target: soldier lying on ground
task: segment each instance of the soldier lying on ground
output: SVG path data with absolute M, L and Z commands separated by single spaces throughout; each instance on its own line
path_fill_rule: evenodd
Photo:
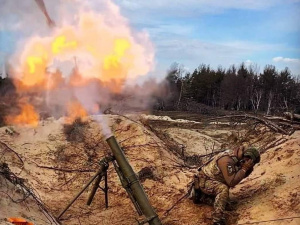
M 256 148 L 252 147 L 245 149 L 243 146 L 234 150 L 228 150 L 223 152 L 216 155 L 201 167 L 198 169 L 198 173 L 195 177 L 193 188 L 191 192 L 190 198 L 193 199 L 195 204 L 203 203 L 207 203 L 208 196 L 215 197 L 214 206 L 214 211 L 212 217 L 213 221 L 213 225 L 225 225 L 224 211 L 229 199 L 229 188 L 235 186 L 243 179 L 250 175 L 253 170 L 253 167 L 255 164 L 260 162 L 260 153 Z

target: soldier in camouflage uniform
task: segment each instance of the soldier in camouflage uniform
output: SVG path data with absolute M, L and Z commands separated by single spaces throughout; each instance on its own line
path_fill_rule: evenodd
M 213 220 L 213 225 L 225 225 L 224 211 L 229 198 L 229 188 L 234 186 L 238 184 L 241 180 L 250 175 L 253 170 L 253 166 L 260 161 L 260 155 L 259 151 L 255 148 L 251 147 L 246 149 L 243 146 L 234 150 L 228 150 L 218 154 L 211 159 L 199 169 L 199 173 L 195 176 L 194 185 L 191 195 L 194 203 L 205 203 L 205 195 L 211 196 L 215 197 L 214 205 Z

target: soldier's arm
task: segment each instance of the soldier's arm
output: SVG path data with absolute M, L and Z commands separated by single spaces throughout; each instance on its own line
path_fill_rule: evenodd
M 246 171 L 242 169 L 237 171 L 235 169 L 235 164 L 232 158 L 228 156 L 224 156 L 217 161 L 217 164 L 222 173 L 225 180 L 227 184 L 231 187 L 233 187 L 246 177 Z
M 247 177 L 253 172 L 253 168 L 250 169 L 246 172 L 245 177 Z

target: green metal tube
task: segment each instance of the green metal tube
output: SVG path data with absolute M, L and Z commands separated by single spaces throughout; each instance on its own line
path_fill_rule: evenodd
M 115 137 L 111 136 L 106 140 L 111 149 L 114 156 L 118 164 L 121 171 L 126 179 L 127 179 L 129 188 L 132 190 L 132 194 L 134 198 L 135 198 L 147 220 L 150 225 L 160 225 L 162 224 L 156 213 L 151 205 L 147 196 L 144 190 L 137 177 L 129 163 L 125 155 L 119 145 Z
M 87 205 L 89 206 L 92 202 L 93 199 L 100 184 L 102 178 L 102 174 L 99 174 L 99 175 L 96 180 L 93 187 L 91 192 L 87 201 Z
M 109 166 L 109 162 L 113 160 L 111 157 L 104 157 L 99 163 L 100 167 L 99 171 L 100 170 L 102 171 L 97 178 L 95 182 L 91 192 L 88 199 L 87 204 L 88 205 L 90 205 L 91 204 L 95 194 L 99 186 L 103 176 L 105 176 L 106 180 L 105 179 L 105 184 L 107 184 L 107 170 Z M 105 195 L 107 198 L 107 192 L 106 190 Z
M 88 187 L 102 172 L 102 168 L 101 167 L 98 171 L 88 182 L 82 189 L 70 202 L 65 208 L 59 215 L 57 218 L 59 220 L 61 217 L 70 207 L 77 199 Z

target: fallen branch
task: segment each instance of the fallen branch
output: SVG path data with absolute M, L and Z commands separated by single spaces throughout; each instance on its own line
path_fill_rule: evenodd
M 64 183 L 60 185 L 55 187 L 51 187 L 51 192 L 52 190 L 61 191 L 63 187 L 67 185 L 71 182 L 78 178 L 78 176 L 81 174 L 79 173 L 76 174 Z
M 266 118 L 259 117 L 246 114 L 242 115 L 233 115 L 225 116 L 210 118 L 209 120 L 223 119 L 228 118 L 230 119 L 235 118 L 242 118 L 246 120 L 248 119 L 252 119 L 258 121 L 266 126 L 272 130 L 276 132 L 286 134 L 284 135 L 289 135 L 289 133 L 281 128 L 280 126 L 275 123 L 271 121 Z
M 276 121 L 286 122 L 290 124 L 296 124 L 300 125 L 300 122 L 298 121 L 296 121 L 288 119 L 281 117 L 271 116 L 267 116 L 269 117 L 265 117 L 269 120 Z
M 297 119 L 295 120 L 300 120 L 300 114 L 296 114 L 289 112 L 284 112 L 284 116 L 285 116 L 290 119 L 292 120 Z
M 22 163 L 24 166 L 24 161 L 22 159 L 19 154 L 12 149 L 5 143 L 1 141 L 0 142 L 0 143 L 5 149 L 10 151 L 14 153 Z
M 238 225 L 250 224 L 265 223 L 279 221 L 287 220 L 291 220 L 295 219 L 300 218 L 300 216 L 293 216 L 295 217 L 282 218 L 269 220 L 259 221 L 252 222 L 238 223 Z
M 154 147 L 152 148 L 160 147 L 156 144 L 158 143 L 149 143 L 145 144 L 135 145 L 126 146 L 122 146 L 122 149 L 125 151 L 132 148 L 136 148 L 147 147 L 145 146 L 150 147 Z
M 184 199 L 189 196 L 189 190 L 188 192 L 178 199 L 170 208 L 166 210 L 164 214 L 165 216 L 169 214 L 170 211 Z
M 24 179 L 20 178 L 12 172 L 10 170 L 7 164 L 3 163 L 5 164 L 0 164 L 0 174 L 3 174 L 4 178 L 5 178 L 13 184 L 15 185 L 19 185 L 22 189 L 24 195 L 23 199 L 16 200 L 12 199 L 10 195 L 6 193 L 9 198 L 14 202 L 16 203 L 20 203 L 24 201 L 30 196 L 32 197 L 37 204 L 40 209 L 45 216 L 48 221 L 52 224 L 59 225 L 59 224 L 56 219 L 53 217 L 45 206 L 45 204 L 41 201 L 39 197 L 37 197 L 33 190 L 25 185 L 24 183 Z
M 44 166 L 38 165 L 37 163 L 33 162 L 36 166 L 40 168 L 53 170 L 65 172 L 71 172 L 69 173 L 76 172 L 96 172 L 96 170 L 88 169 L 76 169 L 60 168 L 56 167 Z
M 128 140 L 133 139 L 131 138 L 136 138 L 141 136 L 143 135 L 133 135 L 135 136 L 131 136 L 122 140 L 119 141 L 119 145 L 120 144 L 127 141 Z
M 265 151 L 271 148 L 273 148 L 286 142 L 288 140 L 285 138 L 281 138 L 279 139 L 274 141 L 268 145 L 262 147 L 263 151 Z
M 191 166 L 184 164 L 178 163 L 176 162 L 177 165 L 173 165 L 173 167 L 179 168 L 183 169 L 182 168 L 194 169 L 198 169 L 200 167 L 198 166 Z
M 41 168 L 55 170 L 65 172 L 71 172 L 69 173 L 76 172 L 96 172 L 96 170 L 86 170 L 72 169 L 68 169 L 62 168 L 52 167 L 44 166 L 36 165 Z
M 12 198 L 14 197 L 11 197 L 7 192 L 1 191 L 0 191 L 0 193 L 2 193 L 6 195 L 12 202 L 17 204 L 20 203 L 24 202 L 30 195 L 28 192 L 27 195 L 23 196 L 24 197 L 16 200 Z

